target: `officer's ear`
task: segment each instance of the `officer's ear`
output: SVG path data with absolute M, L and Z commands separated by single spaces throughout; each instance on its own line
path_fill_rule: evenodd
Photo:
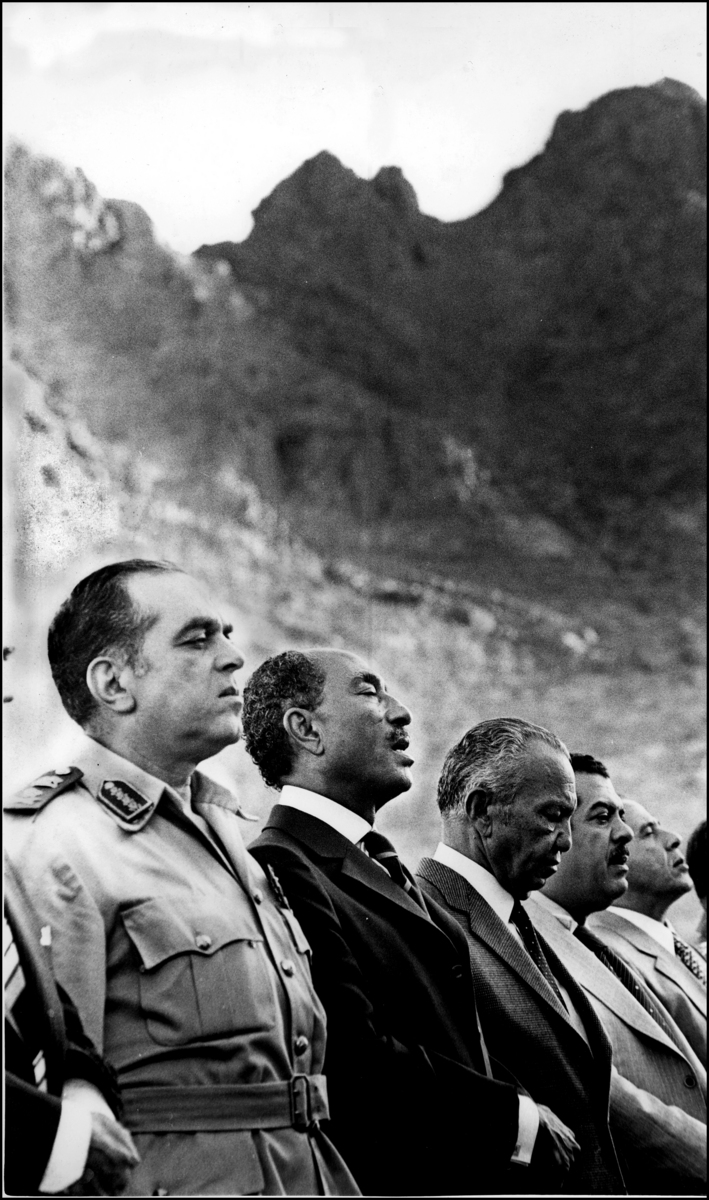
M 299 750 L 318 756 L 324 754 L 324 744 L 318 723 L 314 718 L 313 713 L 306 709 L 300 708 L 290 708 L 283 714 L 283 725 L 292 744 Z
M 118 659 L 105 656 L 101 656 L 92 660 L 87 669 L 86 676 L 87 687 L 101 709 L 107 708 L 118 715 L 132 712 L 137 705 L 130 686 L 130 674 L 125 663 Z
M 466 798 L 465 805 L 467 818 L 478 830 L 483 835 L 488 835 L 491 831 L 490 807 L 494 802 L 494 796 L 485 788 L 476 788 L 470 792 Z

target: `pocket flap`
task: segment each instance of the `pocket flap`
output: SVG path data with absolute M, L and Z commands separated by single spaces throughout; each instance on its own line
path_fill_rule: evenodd
M 221 912 L 216 907 L 208 906 L 180 908 L 180 897 L 171 903 L 161 898 L 148 900 L 122 912 L 122 920 L 127 933 L 140 957 L 143 969 L 148 970 L 174 956 L 186 953 L 210 956 L 229 943 L 237 941 L 264 942 L 263 934 L 245 907 L 242 911 L 236 904 L 229 912 Z

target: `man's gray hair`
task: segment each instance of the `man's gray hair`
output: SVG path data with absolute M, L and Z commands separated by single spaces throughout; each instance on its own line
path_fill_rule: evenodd
M 504 717 L 481 722 L 469 730 L 447 754 L 438 784 L 437 801 L 442 814 L 465 813 L 466 800 L 473 791 L 479 789 L 492 794 L 498 803 L 506 804 L 512 801 L 526 779 L 519 759 L 532 742 L 540 741 L 570 758 L 567 748 L 555 735 L 546 729 L 518 718 Z

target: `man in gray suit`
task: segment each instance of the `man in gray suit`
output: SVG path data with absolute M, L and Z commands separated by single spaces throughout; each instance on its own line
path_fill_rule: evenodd
M 604 1026 L 613 1046 L 614 1075 L 611 1096 L 611 1126 L 629 1190 L 634 1194 L 703 1194 L 706 1180 L 706 1072 L 676 1024 L 632 971 L 585 927 L 588 916 L 605 908 L 625 891 L 632 831 L 623 819 L 623 806 L 602 763 L 586 755 L 572 755 L 578 804 L 571 822 L 572 846 L 552 878 L 524 904 L 538 930 L 585 991 Z
M 576 804 L 573 772 L 565 746 L 549 731 L 516 718 L 502 718 L 478 723 L 448 752 L 438 786 L 438 802 L 443 822 L 443 836 L 433 858 L 422 858 L 417 877 L 421 889 L 449 910 L 467 933 L 481 1025 L 491 1055 L 504 1059 L 536 1101 L 550 1106 L 553 1102 L 575 1134 L 580 1147 L 562 1190 L 583 1195 L 617 1193 L 625 1190 L 607 1122 L 612 1063 L 610 1045 L 591 1004 L 552 950 L 536 935 L 520 902 L 552 874 L 570 845 L 569 822 Z M 537 1194 L 558 1191 L 561 1183 L 530 1169 L 518 1189 Z
M 706 964 L 697 950 L 679 936 L 667 919 L 667 911 L 677 899 L 693 889 L 686 861 L 680 850 L 680 836 L 666 829 L 638 802 L 627 800 L 625 804 L 625 819 L 634 832 L 628 865 L 627 889 L 608 910 L 591 915 L 589 926 L 637 972 L 671 1015 L 704 1065 L 707 1060 L 707 1009 Z

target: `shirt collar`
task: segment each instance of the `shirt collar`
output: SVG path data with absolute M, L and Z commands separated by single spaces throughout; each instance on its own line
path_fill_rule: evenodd
M 434 860 L 439 862 L 460 874 L 475 890 L 479 892 L 496 914 L 505 924 L 509 923 L 514 904 L 514 897 L 504 889 L 490 871 L 453 848 L 443 843 L 439 843 L 434 854 Z
M 357 843 L 373 828 L 368 821 L 340 804 L 322 795 L 294 785 L 284 785 L 280 794 L 279 803 L 296 809 L 322 821 L 353 843 Z
M 150 820 L 163 794 L 168 794 L 183 812 L 186 803 L 172 787 L 85 734 L 75 757 L 76 766 L 83 772 L 82 782 L 94 798 L 124 831 L 132 833 L 141 830 Z M 241 809 L 239 803 L 232 793 L 201 773 L 195 772 L 192 778 L 192 796 L 194 804 L 214 803 L 238 813 Z
M 612 906 L 609 911 L 621 916 L 637 926 L 655 940 L 673 957 L 675 953 L 673 930 L 669 923 L 661 922 L 644 914 L 628 909 L 616 906 Z
M 534 891 L 534 900 L 538 903 L 559 921 L 560 924 L 570 932 L 573 933 L 579 924 L 566 909 L 539 891 Z

